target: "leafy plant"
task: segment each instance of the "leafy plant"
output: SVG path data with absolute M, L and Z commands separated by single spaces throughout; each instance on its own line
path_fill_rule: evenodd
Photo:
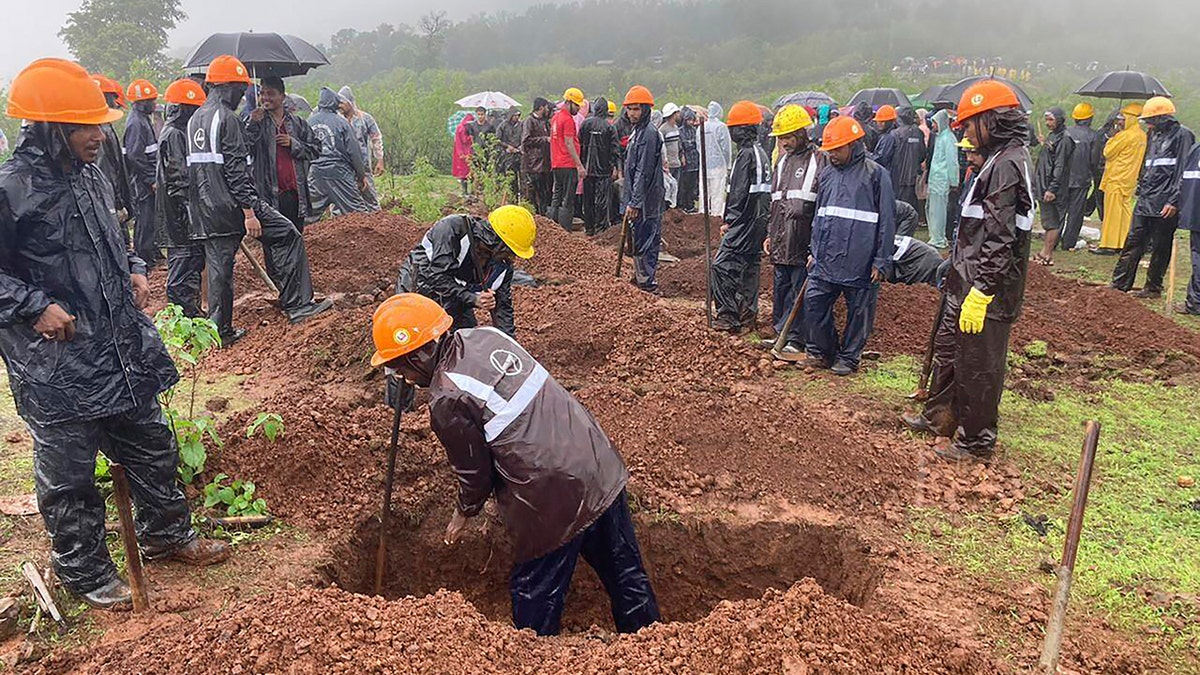
M 506 204 L 515 202 L 517 196 L 511 193 L 511 180 L 509 175 L 500 171 L 498 167 L 498 161 L 501 153 L 498 140 L 494 134 L 487 134 L 475 143 L 470 161 L 470 175 L 475 194 L 480 198 L 487 209 L 492 210 Z
M 252 481 L 245 480 L 234 480 L 228 485 L 223 484 L 230 478 L 226 474 L 220 473 L 209 483 L 203 488 L 204 500 L 204 507 L 209 508 L 224 508 L 228 516 L 256 516 L 267 515 L 267 504 L 264 498 L 255 498 L 256 486 Z
M 433 165 L 423 156 L 418 156 L 414 164 L 409 189 L 400 196 L 400 203 L 411 211 L 413 217 L 422 222 L 433 222 L 442 217 L 442 210 L 446 204 L 445 196 L 439 193 L 433 180 L 438 174 Z
M 220 447 L 221 440 L 210 417 L 195 417 L 195 400 L 200 371 L 199 366 L 207 353 L 221 344 L 217 326 L 209 319 L 186 317 L 179 306 L 171 304 L 156 314 L 155 325 L 170 354 L 184 373 L 188 397 L 186 413 L 175 406 L 180 384 L 161 394 L 162 407 L 175 435 L 180 454 L 179 477 L 186 484 L 190 484 L 198 473 L 204 470 L 208 455 L 206 441 Z
M 253 421 L 247 428 L 246 433 L 246 438 L 252 438 L 255 433 L 261 429 L 263 434 L 269 442 L 275 442 L 278 438 L 282 437 L 285 431 L 285 427 L 283 419 L 278 413 L 259 412 Z
M 208 456 L 206 441 L 210 441 L 218 448 L 223 444 L 211 419 L 207 417 L 189 418 L 181 415 L 174 408 L 167 408 L 165 411 L 175 433 L 180 455 L 179 475 L 184 484 L 190 484 L 198 473 L 204 471 Z

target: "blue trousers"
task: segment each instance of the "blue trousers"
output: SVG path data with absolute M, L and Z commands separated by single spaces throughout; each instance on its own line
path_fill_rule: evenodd
M 643 290 L 654 291 L 658 288 L 656 277 L 658 258 L 661 247 L 662 215 L 652 216 L 644 215 L 630 224 L 634 255 L 634 275 L 635 283 Z
M 809 280 L 804 306 L 809 333 L 808 347 L 807 351 L 809 355 L 831 363 L 840 362 L 857 369 L 865 346 L 873 327 L 879 288 L 876 283 L 864 288 L 835 284 L 812 276 Z M 839 296 L 844 297 L 847 305 L 847 323 L 843 334 L 840 339 L 834 321 L 834 305 Z
M 774 269 L 773 298 L 773 308 L 772 315 L 773 325 L 777 333 L 781 333 L 801 288 L 807 276 L 807 265 L 787 265 L 775 264 Z M 805 313 L 801 311 L 793 322 L 786 343 L 802 348 L 806 345 L 808 337 Z
M 517 629 L 532 628 L 541 636 L 558 634 L 566 598 L 577 561 L 580 554 L 598 575 L 610 598 L 612 613 L 617 631 L 630 634 L 661 619 L 655 596 L 644 568 L 627 503 L 627 497 L 624 489 L 596 522 L 563 546 L 539 558 L 514 565 L 510 578 L 513 620 Z

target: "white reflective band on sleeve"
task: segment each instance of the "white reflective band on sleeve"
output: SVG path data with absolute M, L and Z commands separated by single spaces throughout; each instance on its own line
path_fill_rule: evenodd
M 1200 180 L 1200 171 L 1184 171 L 1181 177 L 1185 180 Z
M 192 153 L 187 156 L 187 164 L 190 166 L 194 164 L 224 164 L 224 158 L 222 154 L 218 153 L 204 152 L 206 153 Z
M 159 148 L 158 144 L 147 145 L 144 151 L 147 154 L 149 154 L 157 152 Z
M 457 373 L 447 372 L 446 375 L 457 388 L 475 398 L 485 403 L 494 415 L 499 413 L 507 403 L 503 397 L 496 393 L 493 387 L 481 381 L 469 376 Z
M 772 189 L 769 173 L 764 172 L 761 150 L 756 146 L 752 151 L 755 159 L 756 167 L 756 182 L 752 184 L 749 190 L 750 194 L 767 193 L 771 193 Z
M 817 216 L 822 217 L 839 217 L 862 222 L 873 223 L 878 223 L 879 217 L 878 213 L 834 206 L 828 206 L 819 208 Z
M 434 256 L 433 245 L 427 233 L 421 240 L 421 246 L 426 255 L 428 260 L 432 261 Z
M 251 156 L 247 156 L 247 165 L 252 167 L 253 163 L 253 157 Z
M 1033 204 L 1035 203 L 1034 194 L 1031 178 L 1032 171 L 1026 162 L 1022 167 L 1026 185 L 1027 192 L 1030 203 L 1029 212 L 1024 215 L 1017 213 L 1015 219 L 1015 224 L 1017 228 L 1023 231 L 1028 232 L 1032 230 L 1034 209 Z
M 755 184 L 750 187 L 749 191 L 751 194 L 764 193 L 771 193 L 771 185 L 768 183 L 761 183 L 759 184 Z
M 963 201 L 963 206 L 961 212 L 961 217 L 965 218 L 982 219 L 984 216 L 984 211 L 981 205 L 972 204 L 974 192 L 978 182 L 977 178 L 985 172 L 993 164 L 996 155 L 988 159 L 978 173 Z
M 460 241 L 460 251 L 458 257 L 458 265 L 461 266 L 465 261 L 470 251 L 470 239 L 469 235 L 464 235 Z
M 484 425 L 485 439 L 489 443 L 493 441 L 519 416 L 526 410 L 533 400 L 541 391 L 548 377 L 548 372 L 539 363 L 511 399 Z
M 1152 160 L 1145 160 L 1145 166 L 1149 167 L 1154 166 L 1175 166 L 1178 162 L 1177 158 L 1160 158 Z
M 894 236 L 895 252 L 893 256 L 893 261 L 899 261 L 912 244 L 913 240 L 912 237 L 904 236 Z
M 503 284 L 508 273 L 507 271 L 502 271 L 493 282 L 489 288 L 493 291 L 498 291 Z

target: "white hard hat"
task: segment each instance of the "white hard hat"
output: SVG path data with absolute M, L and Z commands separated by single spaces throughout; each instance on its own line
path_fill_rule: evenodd
M 680 111 L 680 107 L 673 103 L 667 103 L 664 107 L 662 113 L 664 117 L 669 117 L 674 114 Z

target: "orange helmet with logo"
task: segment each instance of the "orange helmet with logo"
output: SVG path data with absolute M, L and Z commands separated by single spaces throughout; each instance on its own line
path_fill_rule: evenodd
M 412 352 L 444 335 L 453 324 L 453 320 L 441 306 L 431 299 L 417 293 L 405 293 L 392 296 L 379 306 L 373 316 L 373 339 L 376 349 L 371 361 L 372 367 L 379 367 L 399 357 Z
M 992 79 L 988 79 L 977 82 L 966 89 L 961 97 L 957 111 L 957 118 L 951 127 L 958 129 L 969 119 L 986 111 L 1020 106 L 1019 99 L 1012 89 L 1000 81 Z
M 213 60 L 209 65 L 206 74 L 206 82 L 210 84 L 220 84 L 237 83 L 250 84 L 251 80 L 247 69 L 243 63 L 235 57 L 230 55 L 222 55 Z
M 874 120 L 880 123 L 897 120 L 898 116 L 896 108 L 891 105 L 882 105 L 877 111 Z
M 131 82 L 127 90 L 127 98 L 132 102 L 157 99 L 159 95 L 157 88 L 151 83 L 144 79 L 138 79 Z
M 166 89 L 164 98 L 167 103 L 174 104 L 200 106 L 205 102 L 206 96 L 201 85 L 190 79 L 184 78 L 171 83 Z
M 32 62 L 14 79 L 9 88 L 6 113 L 9 117 L 34 122 L 92 125 L 110 123 L 123 117 L 122 111 L 110 109 L 103 93 L 90 74 L 80 65 L 63 59 L 45 58 Z
M 654 98 L 649 89 L 641 85 L 634 85 L 627 93 L 624 100 L 623 105 L 647 105 L 654 106 Z
M 123 89 L 119 82 L 100 73 L 93 73 L 92 77 L 101 90 L 105 94 L 113 94 L 116 98 L 116 102 L 119 107 L 125 107 L 126 103 Z
M 730 110 L 726 122 L 728 127 L 757 125 L 762 123 L 764 117 L 761 109 L 754 103 L 750 101 L 744 100 L 735 103 Z
M 821 149 L 823 151 L 830 151 L 850 144 L 865 137 L 865 131 L 859 121 L 850 116 L 839 116 L 828 123 L 823 131 Z

